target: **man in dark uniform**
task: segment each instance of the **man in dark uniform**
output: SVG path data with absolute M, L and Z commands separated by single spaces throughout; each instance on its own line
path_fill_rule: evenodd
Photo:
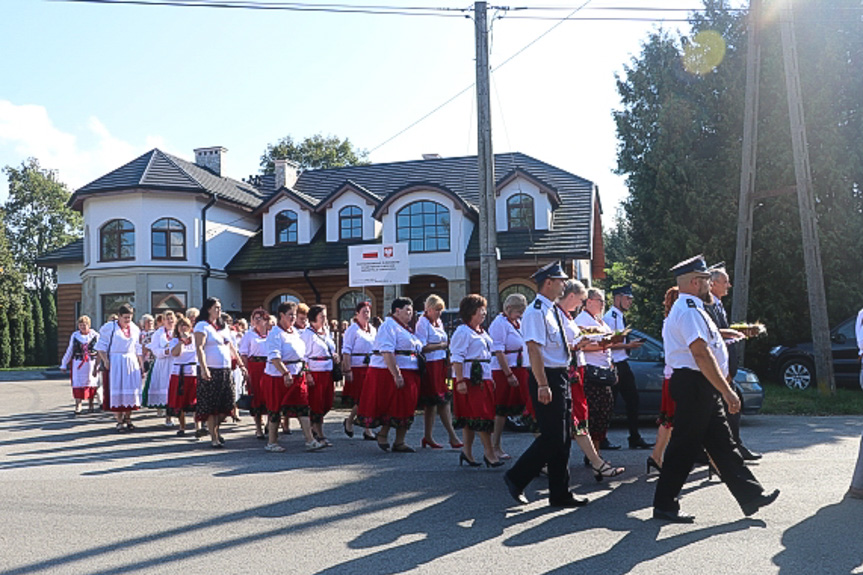
M 576 507 L 586 505 L 589 500 L 575 498 L 569 490 L 569 461 L 571 441 L 572 403 L 567 370 L 570 360 L 570 342 L 567 341 L 560 310 L 554 302 L 563 295 L 564 281 L 568 278 L 558 261 L 543 267 L 533 275 L 538 287 L 536 299 L 526 310 L 522 318 L 522 331 L 526 343 L 530 363 L 529 390 L 535 411 L 540 434 L 503 477 L 511 496 L 521 505 L 528 502 L 523 492 L 527 485 L 547 466 L 549 490 L 549 505 L 553 507 Z
M 729 357 L 729 375 L 732 382 L 738 370 L 740 350 L 740 342 L 744 339 L 745 335 L 730 328 L 728 317 L 721 298 L 725 297 L 731 287 L 730 279 L 725 269 L 725 263 L 721 262 L 710 267 L 710 303 L 705 303 L 705 309 L 716 324 L 725 339 Z M 751 451 L 744 445 L 740 437 L 740 412 L 733 414 L 728 413 L 728 422 L 735 442 L 744 460 L 751 461 L 761 459 L 762 455 Z
M 632 342 L 626 341 L 611 346 L 612 358 L 618 374 L 618 383 L 613 388 L 616 397 L 618 393 L 623 399 L 626 407 L 626 414 L 629 431 L 628 444 L 631 449 L 649 449 L 654 446 L 642 438 L 639 431 L 639 398 L 634 375 L 628 363 L 629 350 L 639 347 L 644 343 L 640 341 Z M 630 308 L 633 300 L 631 284 L 612 288 L 613 304 L 602 319 L 615 332 L 623 332 L 626 328 L 626 320 L 624 315 Z
M 674 426 L 655 491 L 653 518 L 680 523 L 692 523 L 695 517 L 680 513 L 677 498 L 699 453 L 705 449 L 718 469 L 720 475 L 745 514 L 749 516 L 778 498 L 778 489 L 766 495 L 736 449 L 727 421 L 723 400 L 732 414 L 740 410 L 740 400 L 728 384 L 728 357 L 726 347 L 717 327 L 704 310 L 704 301 L 709 294 L 709 274 L 702 256 L 698 256 L 677 264 L 671 271 L 676 275 L 680 296 L 671 309 L 663 328 L 663 338 L 666 362 L 673 370 L 668 389 L 676 404 Z

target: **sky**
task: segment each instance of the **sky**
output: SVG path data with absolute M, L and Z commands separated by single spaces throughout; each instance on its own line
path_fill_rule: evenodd
M 449 157 L 476 154 L 476 92 L 471 88 L 435 114 L 384 145 L 388 139 L 475 82 L 474 26 L 471 19 L 71 3 L 41 0 L 4 0 L 0 5 L 0 166 L 16 166 L 34 156 L 73 190 L 155 148 L 193 161 L 193 148 L 219 145 L 228 149 L 222 174 L 239 179 L 259 172 L 259 160 L 267 145 L 289 134 L 297 140 L 318 133 L 348 138 L 376 163 L 419 159 L 427 152 Z M 569 12 L 518 11 L 493 21 L 490 62 L 494 69 L 534 40 L 538 40 L 492 74 L 492 128 L 494 153 L 523 152 L 597 183 L 607 227 L 626 192 L 625 178 L 615 175 L 617 139 L 611 111 L 620 107 L 614 74 L 621 74 L 652 29 L 687 29 L 683 22 L 577 20 L 564 22 L 540 38 L 556 21 L 516 19 L 521 16 L 563 17 L 585 2 L 577 0 L 570 3 L 550 2 L 543 6 L 569 6 Z M 597 8 L 617 6 L 699 7 L 698 0 L 591 0 L 576 16 L 683 17 L 686 13 L 609 12 Z M 464 8 L 472 3 L 428 0 L 410 5 Z M 9 195 L 5 176 L 0 174 L 0 203 Z M 510 6 L 538 6 L 528 1 Z

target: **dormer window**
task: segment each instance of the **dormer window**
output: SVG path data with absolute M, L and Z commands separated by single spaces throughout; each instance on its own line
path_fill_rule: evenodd
M 520 193 L 514 195 L 507 199 L 506 208 L 508 226 L 508 230 L 520 230 L 533 229 L 534 225 L 534 203 L 533 198 L 529 195 Z
M 353 206 L 347 206 L 339 210 L 339 240 L 346 241 L 361 240 L 363 233 L 363 224 L 362 220 L 363 212 L 359 207 Z
M 397 212 L 396 225 L 396 242 L 409 242 L 409 253 L 422 253 L 446 251 L 450 251 L 450 217 L 449 210 L 441 204 L 426 200 L 411 203 Z
M 276 226 L 276 244 L 294 244 L 298 243 L 298 218 L 297 213 L 291 210 L 285 210 L 278 213 L 275 218 Z

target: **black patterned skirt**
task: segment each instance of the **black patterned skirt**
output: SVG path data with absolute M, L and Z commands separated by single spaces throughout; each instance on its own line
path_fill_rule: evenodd
M 230 368 L 210 368 L 209 371 L 211 376 L 211 380 L 204 380 L 201 376 L 199 367 L 197 382 L 197 400 L 195 416 L 196 420 L 205 421 L 209 416 L 230 415 L 234 406 L 235 391 Z

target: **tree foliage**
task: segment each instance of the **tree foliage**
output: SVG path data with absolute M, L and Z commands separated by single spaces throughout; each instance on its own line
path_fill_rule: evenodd
M 637 285 L 638 323 L 655 333 L 661 324 L 663 294 L 673 281 L 667 269 L 680 260 L 702 252 L 710 262 L 726 261 L 733 278 L 745 92 L 746 15 L 727 10 L 727 1 L 707 2 L 707 9 L 692 19 L 691 31 L 681 34 L 659 31 L 652 33 L 617 82 L 622 107 L 614 113 L 619 141 L 618 172 L 626 176 L 630 195 L 625 205 L 632 279 Z M 803 97 L 819 223 L 819 233 L 831 326 L 855 312 L 863 301 L 863 172 L 863 67 L 863 22 L 827 17 L 817 3 L 795 9 Z M 811 337 L 796 196 L 781 196 L 762 200 L 755 208 L 749 317 L 769 324 L 769 339 L 753 347 L 757 352 L 776 341 L 799 341 Z M 795 184 L 781 45 L 777 20 L 768 18 L 763 25 L 756 190 L 771 190 Z M 686 54 L 710 52 L 713 31 L 724 40 L 724 56 L 718 65 L 701 74 L 689 72 Z M 852 0 L 836 0 L 836 6 L 854 7 Z M 619 263 L 621 256 L 608 257 L 612 265 Z
M 4 308 L 0 308 L 0 368 L 7 368 L 10 366 L 11 356 L 11 349 L 10 330 L 7 315 L 7 310 Z
M 46 352 L 47 350 L 47 340 L 44 320 L 43 315 L 42 304 L 39 297 L 39 293 L 35 291 L 30 291 L 29 295 L 34 338 L 33 365 L 47 365 L 48 361 Z
M 367 150 L 355 148 L 348 138 L 342 140 L 336 136 L 316 134 L 297 143 L 290 134 L 282 138 L 274 144 L 268 144 L 265 152 L 261 157 L 260 163 L 261 171 L 266 174 L 273 173 L 275 168 L 274 159 L 289 159 L 299 164 L 300 170 L 309 170 L 369 164 Z
M 45 328 L 46 340 L 46 350 L 45 365 L 52 365 L 60 359 L 57 357 L 58 349 L 58 322 L 56 304 L 55 302 L 56 292 L 52 290 L 43 290 L 41 293 L 41 304 Z

